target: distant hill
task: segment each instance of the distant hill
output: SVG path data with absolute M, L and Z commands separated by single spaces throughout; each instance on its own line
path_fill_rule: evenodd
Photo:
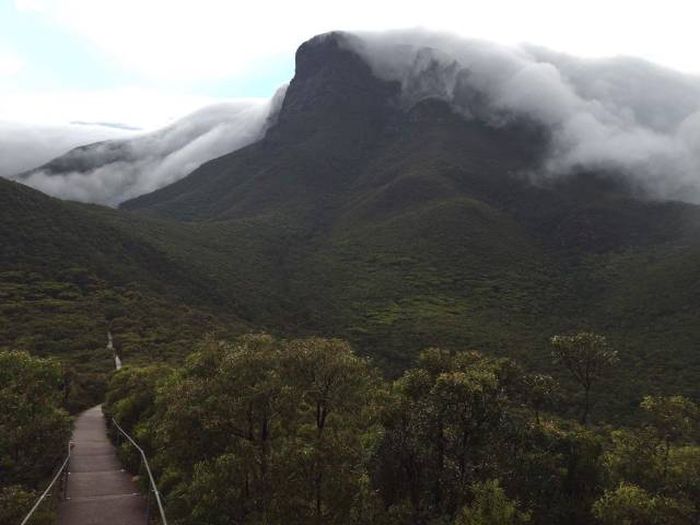
M 147 236 L 158 237 L 171 227 L 156 221 L 149 223 L 101 207 L 65 202 L 47 196 L 17 183 L 0 179 L 0 346 L 29 350 L 38 355 L 59 357 L 73 370 L 75 392 L 70 394 L 69 405 L 76 406 L 99 400 L 104 374 L 113 369 L 112 355 L 105 350 L 108 329 L 112 331 L 117 347 L 125 360 L 131 362 L 178 359 L 192 348 L 193 344 L 208 332 L 222 329 L 240 331 L 246 323 L 225 312 L 234 308 L 212 308 L 218 300 L 224 306 L 228 298 L 216 293 L 213 281 L 198 275 L 164 246 L 148 240 Z
M 30 272 L 77 265 L 103 280 L 109 289 L 131 282 L 139 294 L 236 321 L 236 329 L 262 328 L 282 334 L 316 334 L 349 338 L 364 354 L 372 355 L 392 374 L 406 366 L 420 348 L 436 345 L 517 356 L 522 362 L 547 368 L 549 336 L 586 327 L 608 335 L 625 363 L 606 387 L 607 413 L 622 410 L 648 391 L 679 392 L 698 398 L 700 324 L 695 313 L 700 307 L 700 206 L 650 200 L 613 173 L 589 171 L 534 184 L 527 174 L 538 168 L 549 141 L 548 132 L 529 119 L 514 114 L 506 126 L 494 127 L 479 119 L 465 119 L 443 101 L 422 98 L 408 107 L 398 103 L 399 84 L 375 78 L 369 66 L 342 41 L 347 35 L 333 34 L 305 42 L 296 53 L 296 74 L 287 91 L 277 119 L 261 140 L 208 162 L 179 181 L 124 203 L 120 211 L 63 203 L 5 183 L 1 194 L 21 195 L 3 207 L 4 235 L 12 235 L 14 249 L 1 260 L 4 269 L 25 265 Z M 11 342 L 6 325 L 0 333 Z M 55 283 L 69 280 L 56 273 Z
M 111 205 L 115 205 L 129 198 L 151 191 L 180 179 L 206 161 L 237 149 L 259 139 L 263 133 L 274 102 L 250 100 L 212 105 L 187 116 L 164 128 L 153 132 L 143 133 L 124 139 L 107 140 L 77 147 L 37 168 L 13 177 L 16 180 L 60 198 Z

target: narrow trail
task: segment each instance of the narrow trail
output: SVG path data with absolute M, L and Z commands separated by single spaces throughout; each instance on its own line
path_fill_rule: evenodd
M 115 365 L 116 370 L 120 370 L 122 367 L 122 362 L 113 344 L 113 337 L 111 331 L 108 331 L 107 334 L 107 347 L 106 345 L 107 350 L 111 351 L 114 357 Z
M 123 470 L 116 454 L 116 449 L 108 438 L 106 424 L 99 405 L 82 413 L 76 420 L 73 436 L 74 447 L 71 456 L 66 494 L 68 499 L 60 504 L 58 525 L 144 525 L 146 520 L 146 503 L 129 474 Z

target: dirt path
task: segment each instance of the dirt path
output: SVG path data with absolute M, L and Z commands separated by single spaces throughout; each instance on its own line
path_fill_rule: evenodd
M 108 439 L 106 426 L 100 405 L 82 413 L 76 421 L 73 437 L 74 446 L 70 463 L 67 490 L 68 499 L 60 504 L 58 525 L 144 525 L 146 520 L 146 505 L 130 475 L 123 470 L 116 456 L 116 449 Z

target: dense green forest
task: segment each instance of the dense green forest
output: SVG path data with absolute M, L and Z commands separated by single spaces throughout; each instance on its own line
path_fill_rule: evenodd
M 615 173 L 579 172 L 554 180 L 530 180 L 548 146 L 546 130 L 513 114 L 502 127 L 458 114 L 444 100 L 424 99 L 407 108 L 398 102 L 400 86 L 382 80 L 336 36 L 306 42 L 297 52 L 297 70 L 276 120 L 259 142 L 206 163 L 174 184 L 124 203 L 120 210 L 59 200 L 0 178 L 0 513 L 0 524 L 16 522 L 63 454 L 72 414 L 99 403 L 145 446 L 174 524 L 353 523 L 440 525 L 562 524 L 689 525 L 699 522 L 700 464 L 698 401 L 700 278 L 700 206 L 653 200 Z M 115 374 L 108 332 L 127 367 Z M 134 452 L 122 447 L 123 462 L 136 470 Z
M 316 338 L 282 340 L 266 335 L 248 335 L 229 342 L 207 338 L 182 366 L 126 367 L 113 375 L 107 394 L 106 413 L 120 421 L 144 445 L 152 460 L 172 523 L 211 525 L 269 523 L 484 524 L 694 524 L 700 517 L 700 508 L 700 415 L 697 404 L 681 396 L 646 396 L 636 411 L 637 424 L 627 427 L 582 424 L 590 408 L 584 400 L 565 397 L 552 376 L 527 373 L 511 359 L 490 357 L 476 351 L 451 352 L 436 347 L 423 351 L 415 364 L 394 381 L 386 381 L 370 361 L 355 354 L 345 341 Z M 622 364 L 601 336 L 586 333 L 552 339 L 551 351 L 563 374 L 571 374 L 583 391 L 597 392 L 603 375 L 615 375 Z M 125 445 L 120 449 L 126 464 L 139 465 L 132 448 Z M 579 414 L 580 420 L 561 417 L 567 405 Z
M 494 357 L 472 350 L 455 352 L 437 348 L 423 350 L 414 365 L 395 380 L 386 380 L 370 359 L 358 356 L 343 340 L 314 338 L 284 340 L 263 334 L 241 336 L 228 342 L 207 336 L 179 367 L 165 364 L 132 365 L 112 374 L 104 408 L 107 417 L 115 417 L 144 447 L 151 460 L 171 524 L 203 525 L 307 523 L 503 525 L 513 524 L 692 525 L 700 518 L 700 408 L 684 396 L 645 396 L 634 415 L 634 426 L 589 423 L 606 376 L 614 378 L 624 364 L 603 336 L 586 333 L 553 337 L 549 346 L 557 377 L 526 371 L 511 359 Z M 17 351 L 0 351 L 0 523 L 19 523 L 65 454 L 72 421 L 62 406 L 67 400 L 67 378 L 59 363 Z M 140 462 L 133 448 L 123 443 L 119 451 L 125 465 L 138 474 Z M 559 387 L 558 378 L 570 377 L 581 395 L 571 398 Z M 34 518 L 33 525 L 48 525 L 54 518 L 49 504 Z
M 22 351 L 0 351 L 0 522 L 4 525 L 19 524 L 44 489 L 53 470 L 66 456 L 72 421 L 66 411 L 62 408 L 65 394 L 65 379 L 60 365 L 54 361 L 33 357 Z M 51 525 L 55 519 L 50 506 L 45 505 L 32 518 L 31 525 Z
M 18 348 L 39 356 L 59 358 L 65 368 L 68 379 L 66 407 L 72 412 L 95 405 L 103 399 L 107 376 L 113 367 L 112 353 L 106 351 L 107 331 L 111 331 L 120 354 L 131 363 L 180 360 L 192 345 L 206 333 L 219 330 L 239 332 L 246 326 L 224 304 L 211 281 L 183 264 L 176 255 L 148 244 L 132 232 L 145 229 L 140 220 L 120 217 L 112 210 L 94 206 L 85 206 L 53 199 L 22 185 L 0 178 L 0 347 Z M 152 236 L 164 236 L 162 224 L 151 221 L 148 232 Z M 183 246 L 198 233 L 184 231 Z M 204 294 L 210 301 L 207 308 L 202 306 Z M 212 302 L 221 305 L 215 315 Z M 169 224 L 170 232 L 178 229 Z
M 553 373 L 546 340 L 552 333 L 590 330 L 605 333 L 626 364 L 607 385 L 596 415 L 628 419 L 645 394 L 682 394 L 697 401 L 700 284 L 700 207 L 644 198 L 613 173 L 587 172 L 536 184 L 522 174 L 537 169 L 547 146 L 545 133 L 530 122 L 515 118 L 502 128 L 463 118 L 440 100 L 422 100 L 409 109 L 396 105 L 397 87 L 377 79 L 361 59 L 330 38 L 304 44 L 297 55 L 298 72 L 289 87 L 277 122 L 259 142 L 207 163 L 182 180 L 124 204 L 120 210 L 61 201 L 15 183 L 0 179 L 0 347 L 20 348 L 41 356 L 58 356 L 73 373 L 71 411 L 99 402 L 104 391 L 111 356 L 104 349 L 109 328 L 128 363 L 180 362 L 198 339 L 212 330 L 230 338 L 255 329 L 280 336 L 342 338 L 394 379 L 403 373 L 424 347 L 437 346 L 452 350 L 477 347 L 487 355 L 515 358 L 524 367 Z M 561 384 L 568 393 L 575 391 L 571 380 Z

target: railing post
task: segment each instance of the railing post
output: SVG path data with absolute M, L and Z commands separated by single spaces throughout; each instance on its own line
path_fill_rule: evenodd
M 42 493 L 29 512 L 24 518 L 20 524 L 21 525 L 26 525 L 36 510 L 45 498 L 51 494 L 51 490 L 63 475 L 67 470 L 71 454 L 72 442 L 69 443 L 68 454 L 64 461 L 56 473 L 43 493 Z
M 149 484 L 148 487 L 146 515 L 147 523 L 150 519 L 151 511 L 151 491 L 153 492 L 153 496 L 157 505 L 159 514 L 161 519 L 162 525 L 167 525 L 167 521 L 162 502 L 144 451 L 134 440 L 131 436 L 124 431 L 114 418 L 112 418 L 112 422 L 119 433 L 135 447 L 139 453 L 141 458 L 141 462 L 140 466 L 145 467 Z
M 68 495 L 67 491 L 68 487 L 68 470 L 66 469 L 63 474 L 63 481 L 61 495 L 62 500 L 65 501 L 68 499 Z
M 63 486 L 62 497 L 64 501 L 68 499 L 68 478 L 71 464 L 71 460 L 72 450 L 74 446 L 74 442 L 70 439 L 68 446 L 68 451 L 67 462 L 65 467 L 63 471 Z
M 148 491 L 146 511 L 146 525 L 150 524 L 150 519 L 151 499 L 151 492 L 153 489 L 149 487 Z

